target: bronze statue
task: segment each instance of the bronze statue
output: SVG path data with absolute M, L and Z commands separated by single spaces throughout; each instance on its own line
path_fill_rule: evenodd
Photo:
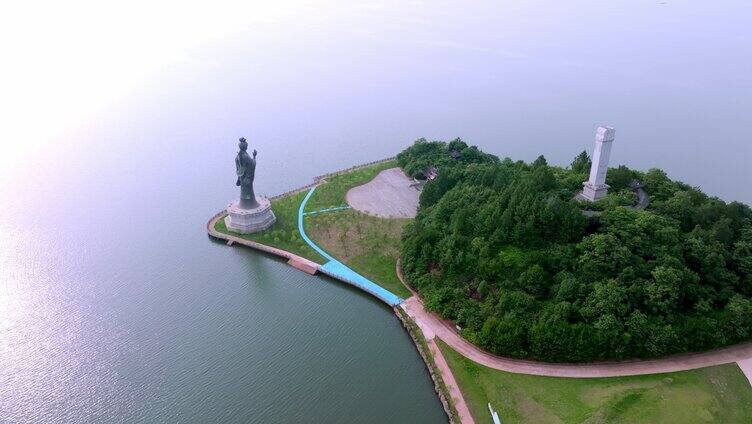
M 259 206 L 254 193 L 253 184 L 255 175 L 256 159 L 257 152 L 254 148 L 252 158 L 247 152 L 248 144 L 242 136 L 239 140 L 239 151 L 235 159 L 237 175 L 237 180 L 236 185 L 241 187 L 240 203 L 239 206 L 244 209 L 252 209 Z

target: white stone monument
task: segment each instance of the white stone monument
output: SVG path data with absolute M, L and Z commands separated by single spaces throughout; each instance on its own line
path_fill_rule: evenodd
M 595 146 L 592 157 L 592 163 L 590 173 L 589 180 L 583 183 L 583 189 L 580 195 L 581 198 L 591 201 L 596 201 L 606 196 L 609 187 L 605 182 L 610 155 L 610 151 L 614 140 L 615 131 L 612 127 L 606 126 L 600 126 L 597 130 L 595 140 Z

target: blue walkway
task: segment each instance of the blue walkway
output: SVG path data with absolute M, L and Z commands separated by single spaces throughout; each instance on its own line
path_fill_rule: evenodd
M 328 212 L 332 212 L 342 210 L 348 209 L 352 208 L 348 205 L 344 205 L 346 206 L 342 206 L 329 208 L 309 212 L 305 212 L 302 214 L 306 216 L 310 215 L 314 215 Z
M 299 206 L 298 219 L 299 232 L 306 243 L 328 261 L 319 270 L 333 277 L 349 283 L 373 295 L 393 307 L 403 302 L 403 300 L 394 294 L 357 273 L 330 255 L 313 242 L 306 234 L 304 228 L 304 212 L 305 206 L 315 190 L 315 185 L 307 194 Z

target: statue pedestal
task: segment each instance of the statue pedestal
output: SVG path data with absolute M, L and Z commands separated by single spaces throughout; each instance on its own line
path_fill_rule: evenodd
M 275 223 L 276 218 L 271 208 L 270 201 L 265 197 L 255 197 L 259 204 L 256 208 L 250 209 L 244 209 L 239 206 L 239 198 L 230 203 L 226 209 L 228 214 L 225 218 L 226 227 L 231 231 L 242 234 L 247 234 L 259 232 L 267 229 Z

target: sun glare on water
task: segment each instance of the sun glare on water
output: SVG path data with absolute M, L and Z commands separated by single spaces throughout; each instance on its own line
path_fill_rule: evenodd
M 3 123 L 0 140 L 3 150 L 0 160 L 0 177 L 22 157 L 35 152 L 42 146 L 56 143 L 59 135 L 78 126 L 170 65 L 193 61 L 191 53 L 194 49 L 240 32 L 253 32 L 257 27 L 287 20 L 293 15 L 303 17 L 313 9 L 305 2 L 272 2 L 262 1 L 230 2 L 140 1 L 121 3 L 73 0 L 64 2 L 46 1 L 17 2 L 6 5 L 0 18 L 0 38 L 4 59 L 0 74 L 0 114 Z

